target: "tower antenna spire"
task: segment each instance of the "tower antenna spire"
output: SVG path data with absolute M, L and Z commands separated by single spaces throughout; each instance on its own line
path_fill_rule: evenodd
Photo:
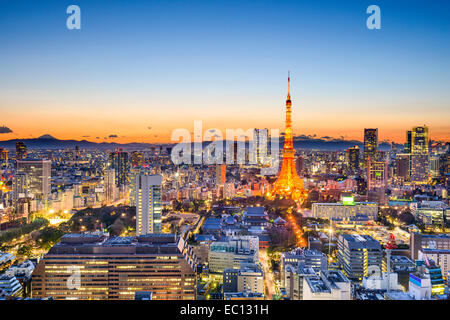
M 290 72 L 288 69 L 288 92 L 287 97 L 288 95 L 288 100 L 290 100 Z

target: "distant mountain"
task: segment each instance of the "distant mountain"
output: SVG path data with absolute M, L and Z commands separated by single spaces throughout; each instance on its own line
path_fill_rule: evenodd
M 41 136 L 37 139 L 45 139 L 54 140 L 58 140 L 52 136 L 48 134 L 46 134 Z
M 125 150 L 134 150 L 147 149 L 155 145 L 175 145 L 173 144 L 162 144 L 140 143 L 128 143 L 104 142 L 98 143 L 85 140 L 60 140 L 50 135 L 46 134 L 38 138 L 26 139 L 15 139 L 4 141 L 0 141 L 0 147 L 14 149 L 17 141 L 23 141 L 29 149 L 72 149 L 77 146 L 83 149 L 89 149 L 112 150 L 118 148 L 122 148 Z M 294 137 L 294 147 L 297 149 L 312 149 L 326 151 L 332 151 L 343 150 L 356 145 L 363 149 L 363 142 L 355 140 L 314 138 L 309 136 L 300 136 L 298 137 Z M 383 142 L 379 144 L 379 150 L 389 150 L 391 146 L 389 143 Z M 280 138 L 280 148 L 283 148 L 283 138 Z M 205 141 L 203 144 L 204 147 L 210 143 Z
M 49 135 L 44 135 L 38 138 L 24 139 L 15 139 L 4 141 L 0 141 L 0 147 L 7 148 L 15 148 L 16 142 L 20 141 L 24 142 L 27 147 L 31 149 L 72 149 L 77 146 L 83 149 L 99 149 L 104 150 L 120 148 L 129 149 L 141 149 L 148 148 L 155 144 L 141 143 L 129 143 L 123 144 L 112 142 L 104 142 L 98 143 L 85 140 L 77 141 L 79 140 L 60 140 L 53 137 Z

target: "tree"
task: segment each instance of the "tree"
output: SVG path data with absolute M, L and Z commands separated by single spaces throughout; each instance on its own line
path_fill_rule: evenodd
M 24 245 L 20 247 L 17 252 L 20 256 L 21 255 L 29 257 L 32 253 L 32 247 L 28 245 Z

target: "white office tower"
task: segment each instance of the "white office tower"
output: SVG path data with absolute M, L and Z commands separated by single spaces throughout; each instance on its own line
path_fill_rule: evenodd
M 117 194 L 116 186 L 115 181 L 115 170 L 113 169 L 109 169 L 109 168 L 105 170 L 104 177 L 105 198 L 106 204 L 109 205 L 113 203 L 116 200 Z
M 42 200 L 47 201 L 50 195 L 51 189 L 51 160 L 21 160 L 17 162 L 17 170 L 18 174 L 26 174 L 28 178 L 28 183 L 29 191 L 33 196 L 34 198 Z
M 137 175 L 135 184 L 136 200 L 136 235 L 144 235 L 154 233 L 161 233 L 161 218 L 162 204 L 161 199 L 162 179 L 162 175 Z

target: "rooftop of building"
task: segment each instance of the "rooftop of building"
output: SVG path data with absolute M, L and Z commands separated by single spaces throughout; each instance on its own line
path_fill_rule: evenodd
M 381 249 L 381 244 L 376 240 L 372 237 L 368 235 L 352 234 L 343 234 L 339 236 L 340 238 L 347 242 L 350 248 L 358 248 L 362 247 L 376 249 Z
M 328 270 L 323 272 L 324 275 L 330 283 L 331 284 L 336 286 L 337 287 L 336 283 L 349 283 L 350 281 L 341 271 L 337 270 Z
M 315 249 L 301 248 L 296 248 L 292 250 L 287 252 L 284 252 L 281 254 L 283 258 L 288 258 L 303 257 L 307 255 L 310 256 L 316 256 L 321 257 L 325 255 L 321 252 Z
M 434 239 L 436 238 L 441 239 L 450 239 L 450 233 L 442 234 L 424 234 L 414 233 L 415 235 L 419 235 L 423 238 L 427 238 Z
M 265 211 L 264 207 L 247 207 L 246 211 L 244 212 L 244 216 L 267 216 L 267 214 Z
M 136 254 L 176 254 L 180 253 L 177 247 L 177 236 L 174 234 L 153 234 L 131 237 L 120 237 L 116 236 L 110 237 L 104 234 L 97 234 L 87 233 L 85 234 L 68 234 L 63 236 L 60 241 L 49 250 L 48 254 Z
M 323 206 L 354 206 L 352 205 L 348 205 L 340 202 L 332 203 L 334 202 L 326 203 L 321 203 L 317 202 L 312 204 L 314 206 L 318 206 L 316 205 Z M 378 205 L 377 202 L 355 202 L 354 205 Z
M 307 282 L 312 293 L 330 293 L 331 291 L 330 289 L 324 281 L 318 276 L 313 276 L 305 278 Z
M 224 297 L 225 299 L 230 298 L 263 298 L 264 296 L 264 294 L 262 293 L 248 292 L 237 292 L 233 293 L 224 293 Z
M 442 249 L 426 248 L 422 248 L 419 250 L 425 253 L 432 254 L 450 254 L 450 249 Z

